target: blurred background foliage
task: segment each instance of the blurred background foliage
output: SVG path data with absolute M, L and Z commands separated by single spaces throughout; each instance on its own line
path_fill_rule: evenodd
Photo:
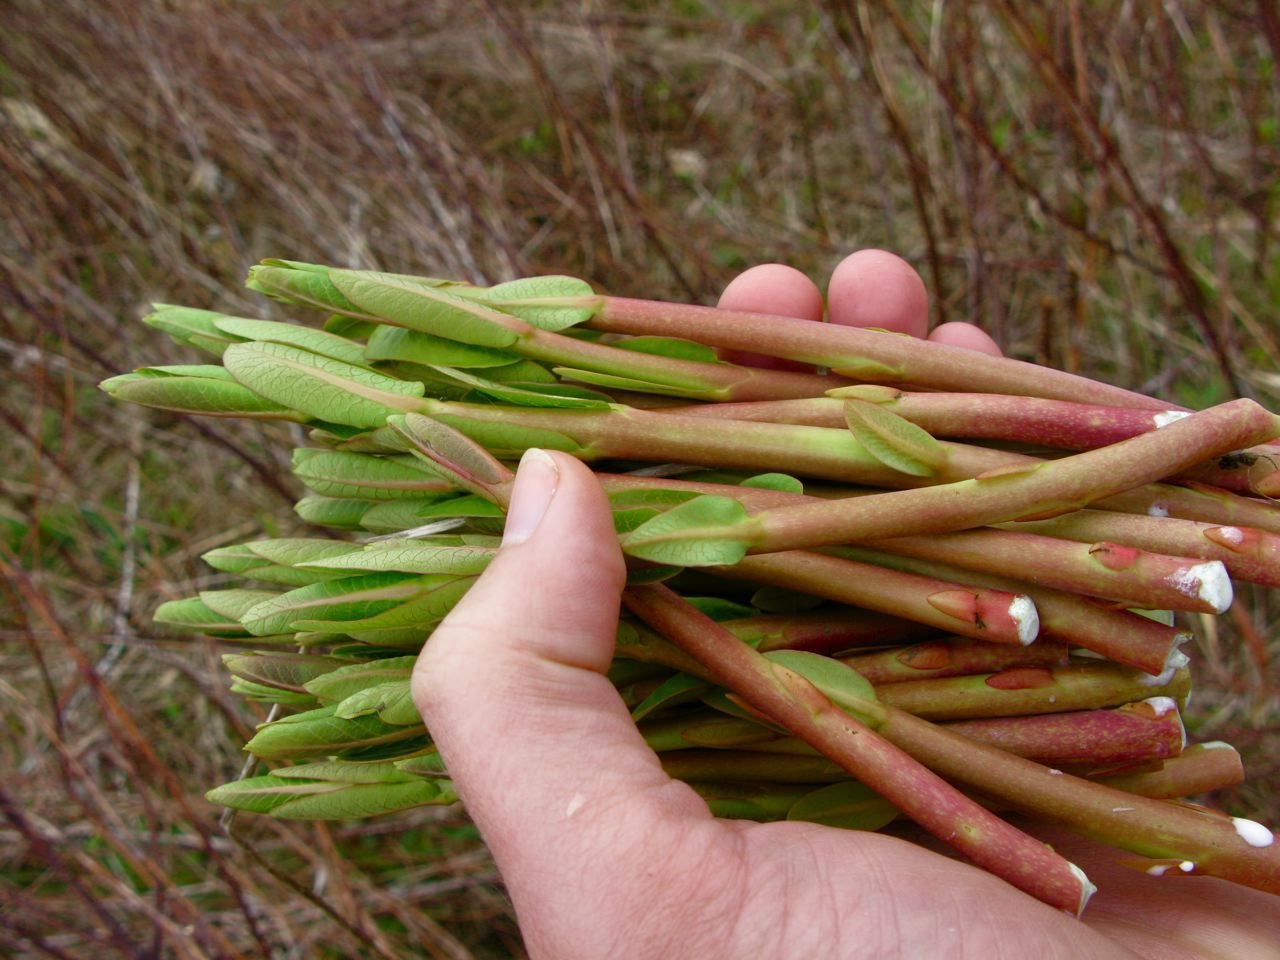
M 461 810 L 431 810 L 369 823 L 314 825 L 241 817 L 225 828 L 202 792 L 240 771 L 238 744 L 261 715 L 228 693 L 214 643 L 157 633 L 148 616 L 156 604 L 217 582 L 197 558 L 213 546 L 303 529 L 292 517 L 287 428 L 171 416 L 109 403 L 95 383 L 137 365 L 193 359 L 137 322 L 153 300 L 273 317 L 281 311 L 242 289 L 246 267 L 267 255 L 482 281 L 550 271 L 578 274 L 609 293 L 710 303 L 735 272 L 761 261 L 787 261 L 823 283 L 831 267 L 856 247 L 886 246 L 913 261 L 931 288 L 933 319 L 978 322 L 1013 354 L 1199 406 L 1244 394 L 1280 408 L 1280 79 L 1280 14 L 1269 0 L 1125 2 L 672 0 L 668 2 L 411 0 L 8 0 L 0 40 L 0 360 L 7 369 L 0 404 L 7 440 L 0 477 L 0 712 L 0 952 L 19 957 L 508 957 L 523 949 L 492 865 Z M 1275 824 L 1280 818 L 1280 703 L 1276 694 L 1280 603 L 1245 589 L 1228 616 L 1196 622 L 1194 736 L 1231 740 L 1244 753 L 1251 783 L 1215 801 Z

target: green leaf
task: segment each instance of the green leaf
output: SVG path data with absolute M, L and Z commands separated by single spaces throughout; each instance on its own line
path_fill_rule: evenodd
M 677 673 L 658 686 L 638 705 L 632 710 L 632 718 L 636 723 L 663 707 L 695 701 L 712 686 L 700 678 L 681 673 Z
M 336 312 L 361 319 L 377 321 L 377 317 L 361 310 L 344 297 L 330 280 L 330 268 L 282 260 L 266 260 L 250 269 L 246 283 L 247 287 L 282 302 L 299 304 Z
M 205 796 L 209 801 L 222 806 L 253 813 L 269 813 L 275 808 L 298 796 L 297 783 L 272 775 L 267 775 L 243 779 L 225 784 L 208 791 Z
M 441 367 L 432 367 L 440 374 L 472 388 L 473 392 L 500 402 L 524 407 L 608 410 L 613 407 L 612 402 L 602 395 L 587 395 L 588 391 L 571 388 L 557 392 L 558 385 L 548 385 L 540 389 L 527 389 L 507 383 L 501 383 L 457 370 Z
M 662 510 L 687 502 L 701 495 L 687 490 L 658 487 L 640 487 L 609 492 L 608 497 L 611 506 L 617 508 L 624 507 L 647 506 Z
M 657 563 L 687 566 L 733 565 L 744 557 L 756 538 L 754 527 L 745 509 L 738 501 L 725 497 L 704 495 L 678 505 L 646 522 L 622 538 L 623 549 L 630 555 Z
M 403 499 L 420 499 L 429 494 L 451 492 L 456 488 L 437 468 L 412 455 L 375 456 L 370 454 L 297 447 L 293 453 L 292 469 L 295 476 L 314 492 L 327 497 L 378 500 Z
M 428 518 L 421 517 L 419 513 L 441 502 L 450 502 L 458 499 L 458 495 L 447 495 L 426 500 L 399 500 L 380 503 L 366 510 L 360 521 L 361 528 L 372 533 L 386 535 L 403 535 L 407 531 L 417 528 L 428 522 Z
M 343 667 L 343 662 L 331 657 L 294 653 L 255 653 L 245 654 L 227 654 L 222 657 L 224 666 L 232 676 L 270 687 L 297 692 L 306 692 L 305 683 Z
M 192 372 L 201 368 L 185 367 L 151 367 L 104 380 L 98 386 L 115 399 L 174 412 L 242 418 L 290 420 L 303 423 L 309 418 L 305 414 L 260 395 L 251 389 L 230 379 L 221 367 L 213 367 L 199 373 Z
M 317 699 L 307 694 L 283 689 L 247 680 L 236 678 L 229 687 L 230 692 L 244 699 L 256 702 L 277 704 L 294 709 L 311 709 L 318 705 Z
M 301 325 L 241 317 L 219 316 L 213 322 L 217 330 L 234 338 L 249 341 L 262 341 L 293 345 L 317 354 L 335 359 L 348 364 L 363 366 L 365 362 L 364 349 L 361 345 L 341 336 Z
M 364 313 L 410 329 L 483 347 L 506 348 L 517 342 L 518 334 L 508 327 L 510 318 L 484 304 L 445 292 L 443 288 L 423 285 L 403 278 L 371 271 L 333 270 L 328 275 L 337 290 Z
M 224 365 L 240 383 L 262 396 L 324 421 L 358 427 L 371 428 L 381 426 L 389 415 L 415 409 L 424 391 L 421 384 L 397 380 L 365 368 L 324 357 L 290 345 L 271 343 L 245 343 L 230 346 L 223 355 Z
M 512 479 L 513 475 L 510 469 L 500 462 L 479 442 L 463 431 L 441 420 L 414 413 L 389 419 L 388 426 L 407 441 L 415 452 L 433 464 L 436 469 L 455 479 L 465 489 L 490 495 L 486 488 Z
M 447 578 L 421 577 L 423 582 L 443 581 L 423 591 L 406 602 L 369 616 L 357 619 L 300 619 L 293 622 L 293 628 L 299 630 L 338 630 L 363 639 L 398 645 L 416 641 L 417 646 L 421 645 L 425 631 L 443 619 L 467 591 L 475 578 L 469 577 Z
M 437 777 L 447 774 L 444 764 L 437 751 L 433 749 L 427 752 L 393 761 L 397 770 L 419 777 Z
M 289 780 L 304 779 L 339 782 L 351 784 L 362 783 L 392 783 L 407 782 L 417 779 L 410 774 L 401 772 L 392 761 L 358 762 L 343 760 L 326 760 L 280 768 L 274 772 L 275 776 Z
M 417 656 L 398 656 L 339 667 L 309 680 L 304 687 L 307 691 L 325 701 L 337 703 L 343 701 L 364 690 L 391 682 L 400 681 L 409 682 Z
M 262 813 L 285 819 L 355 819 L 393 812 L 426 804 L 449 804 L 458 800 L 450 782 L 440 779 L 409 778 L 403 781 L 370 783 L 315 779 L 311 780 L 273 774 L 232 782 L 209 791 L 205 796 L 213 803 L 247 812 Z M 291 772 L 299 768 L 285 768 Z
M 617 348 L 678 359 L 705 362 L 721 362 L 719 356 L 714 349 L 704 344 L 685 339 L 656 336 L 635 336 L 613 341 L 611 345 Z
M 897 818 L 899 812 L 879 794 L 859 782 L 850 780 L 828 785 L 813 791 L 794 803 L 787 814 L 787 820 L 811 822 L 847 829 L 864 830 L 878 830 Z
M 792 613 L 808 611 L 817 608 L 825 602 L 822 598 L 796 591 L 775 587 L 765 586 L 752 593 L 751 603 L 763 613 Z
M 335 716 L 348 719 L 375 713 L 385 723 L 396 725 L 420 724 L 422 719 L 412 699 L 409 679 L 389 682 L 366 688 L 346 698 L 336 705 Z
M 534 326 L 544 330 L 559 331 L 587 321 L 596 313 L 602 304 L 602 300 L 584 280 L 568 276 L 548 275 L 516 279 L 489 287 L 466 288 L 455 291 L 457 295 L 481 300 Z
M 308 794 L 300 794 L 290 801 L 271 809 L 272 816 L 281 819 L 333 820 L 344 819 L 360 819 L 392 813 L 424 805 L 443 805 L 455 803 L 458 798 L 449 781 L 418 778 L 410 782 L 378 784 L 356 784 L 343 786 L 339 791 L 316 790 Z
M 216 614 L 238 622 L 246 611 L 257 604 L 273 598 L 279 595 L 274 591 L 236 588 L 232 589 L 201 591 L 198 595 L 202 603 Z
M 155 622 L 190 631 L 225 637 L 242 637 L 247 635 L 245 628 L 236 620 L 216 613 L 205 605 L 197 596 L 163 603 L 154 610 L 153 618 Z
M 334 754 L 348 749 L 392 742 L 419 735 L 421 728 L 388 724 L 373 714 L 350 719 L 336 717 L 334 705 L 286 716 L 261 726 L 244 748 L 255 756 L 268 759 Z
M 481 573 L 497 554 L 496 548 L 459 544 L 442 544 L 424 540 L 392 539 L 368 545 L 359 550 L 332 559 L 312 561 L 308 566 L 320 566 L 328 570 L 365 571 L 468 575 Z
M 217 329 L 214 322 L 225 315 L 214 311 L 155 302 L 152 306 L 152 312 L 142 318 L 144 323 L 167 334 L 176 342 L 203 349 L 220 356 L 225 347 L 238 340 Z
M 946 463 L 947 455 L 946 448 L 922 428 L 894 413 L 877 403 L 863 400 L 844 400 L 845 419 L 855 438 L 869 453 L 888 467 L 913 476 L 926 477 L 933 476 Z
M 766 473 L 753 476 L 742 481 L 741 486 L 755 488 L 773 490 L 797 494 L 803 494 L 804 488 L 802 482 L 796 478 L 782 473 Z
M 485 368 L 516 363 L 520 361 L 519 355 L 507 351 L 464 343 L 454 340 L 400 327 L 379 325 L 370 337 L 364 351 L 365 358 L 370 361 L 397 361 L 430 367 L 443 366 L 457 368 Z
M 270 564 L 264 558 L 254 553 L 244 544 L 237 544 L 212 549 L 202 554 L 201 559 L 212 568 L 221 572 L 244 575 L 255 568 Z
M 285 566 L 293 566 L 341 556 L 360 549 L 359 545 L 347 541 L 324 538 L 272 538 L 247 542 L 243 546 L 262 559 L 276 565 Z
M 262 635 L 290 632 L 295 621 L 323 619 L 327 621 L 358 620 L 395 607 L 420 593 L 424 587 L 423 578 L 398 574 L 370 574 L 332 580 L 301 587 L 276 596 L 249 609 L 243 615 L 244 627 L 252 633 Z
M 342 530 L 361 530 L 361 520 L 371 507 L 371 501 L 359 499 L 335 498 L 320 496 L 308 496 L 299 500 L 294 507 L 295 513 L 305 522 L 318 526 Z
M 687 383 L 667 383 L 644 380 L 582 369 L 558 366 L 553 368 L 553 372 L 560 377 L 594 385 L 603 388 L 693 399 L 715 399 L 720 393 L 720 388 L 709 388 Z
M 536 361 L 528 359 L 521 359 L 515 362 L 507 363 L 502 365 L 484 368 L 485 375 L 494 381 L 519 383 L 529 389 L 534 383 L 554 384 L 562 388 L 566 386 L 548 369 Z
M 792 650 L 776 650 L 763 654 L 768 660 L 802 676 L 834 703 L 869 726 L 879 726 L 877 718 L 866 711 L 867 704 L 876 701 L 875 691 L 871 684 L 853 669 L 839 660 L 806 651 Z
M 436 419 L 459 432 L 479 444 L 496 457 L 518 459 L 529 447 L 538 447 L 572 453 L 582 451 L 582 445 L 565 433 L 550 429 L 462 416 L 450 413 L 437 415 Z
M 759 612 L 756 608 L 719 597 L 699 597 L 691 596 L 685 598 L 688 603 L 707 616 L 716 621 L 723 621 L 756 616 Z

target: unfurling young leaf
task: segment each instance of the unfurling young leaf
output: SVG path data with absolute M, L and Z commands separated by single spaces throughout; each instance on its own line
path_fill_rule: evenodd
M 763 654 L 768 660 L 802 676 L 834 703 L 871 727 L 879 725 L 877 718 L 867 713 L 865 707 L 868 702 L 874 702 L 876 698 L 873 686 L 853 669 L 838 660 L 811 652 L 795 650 L 777 650 Z
M 540 329 L 558 331 L 583 323 L 590 319 L 602 305 L 602 300 L 585 281 L 574 277 L 557 275 L 545 275 L 511 280 L 488 287 L 453 287 L 448 291 L 456 296 L 483 301 Z
M 403 277 L 371 271 L 335 270 L 329 272 L 329 279 L 337 290 L 359 309 L 361 313 L 395 325 L 483 347 L 504 348 L 518 341 L 518 335 L 509 328 L 510 317 L 482 303 L 446 292 L 447 288 L 419 283 Z
M 844 402 L 845 417 L 849 428 L 860 444 L 885 465 L 913 476 L 927 477 L 935 474 L 946 463 L 946 448 L 921 427 L 886 409 L 878 403 L 863 400 L 849 399 Z

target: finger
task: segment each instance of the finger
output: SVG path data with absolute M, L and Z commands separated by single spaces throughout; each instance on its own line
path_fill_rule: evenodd
M 816 285 L 800 271 L 782 264 L 764 264 L 746 270 L 727 285 L 718 302 L 720 308 L 770 314 L 816 321 L 823 317 L 823 298 Z M 720 354 L 726 361 L 769 369 L 812 371 L 811 365 L 744 351 L 721 350 Z
M 495 560 L 427 642 L 414 673 L 414 696 L 459 793 L 489 846 L 517 903 L 581 893 L 574 885 L 591 874 L 589 859 L 602 849 L 601 830 L 621 846 L 620 830 L 650 834 L 656 814 L 710 818 L 705 806 L 688 788 L 669 779 L 642 739 L 617 692 L 604 675 L 613 655 L 624 567 L 607 501 L 590 469 L 566 454 L 530 451 L 517 473 L 503 546 Z M 565 880 L 549 887 L 545 875 L 547 850 L 555 850 Z
M 1003 352 L 997 343 L 981 329 L 971 324 L 960 322 L 949 322 L 940 325 L 928 334 L 928 340 L 975 351 L 994 356 L 1002 356 Z
M 866 249 L 854 253 L 844 259 L 833 271 L 828 288 L 829 319 L 833 323 L 851 326 L 880 328 L 919 337 L 925 336 L 928 323 L 928 297 L 923 281 L 913 267 L 900 257 L 882 250 Z

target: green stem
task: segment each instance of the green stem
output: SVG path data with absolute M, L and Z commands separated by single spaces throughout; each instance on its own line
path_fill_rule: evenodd
M 1116 664 L 1100 662 L 1048 667 L 1013 667 L 991 674 L 905 681 L 877 687 L 878 700 L 928 720 L 946 721 L 1018 716 L 1115 707 L 1158 695 L 1184 701 L 1190 690 L 1190 672 L 1183 667 L 1162 683 L 1141 672 Z

